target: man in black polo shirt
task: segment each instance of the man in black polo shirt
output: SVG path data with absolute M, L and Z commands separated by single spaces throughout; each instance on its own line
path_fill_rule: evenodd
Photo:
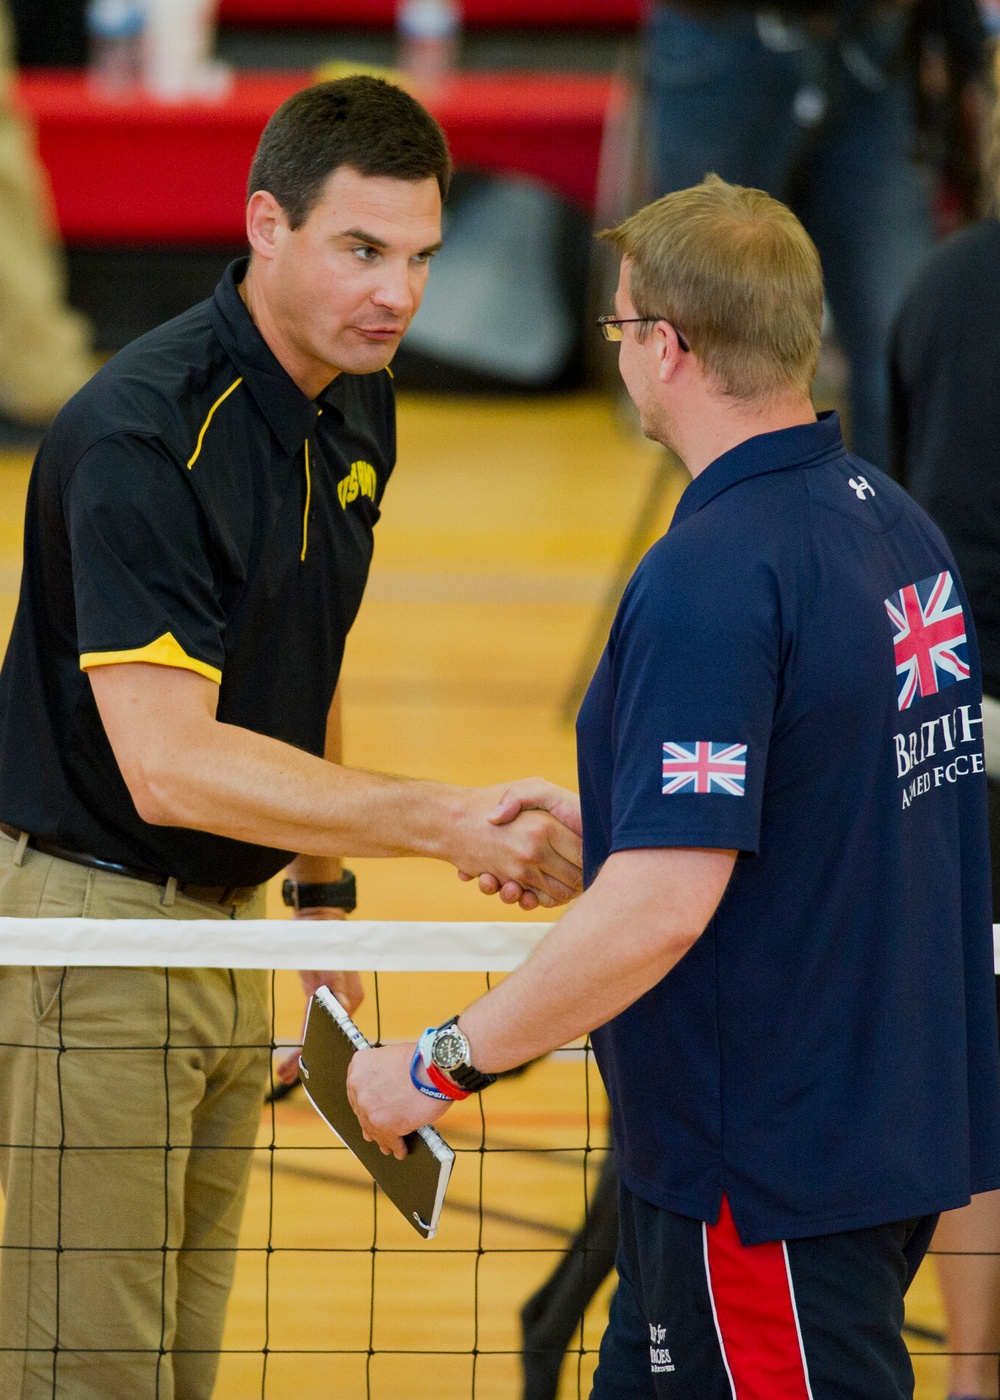
M 212 299 L 122 351 L 59 416 L 38 457 L 28 496 L 23 589 L 0 686 L 0 914 L 26 916 L 225 918 L 262 916 L 264 883 L 290 861 L 288 898 L 301 916 L 334 917 L 354 904 L 340 856 L 436 855 L 528 906 L 565 900 L 579 887 L 579 839 L 547 810 L 576 821 L 572 795 L 538 782 L 514 785 L 507 811 L 495 811 L 504 789 L 473 790 L 357 772 L 340 766 L 337 684 L 345 638 L 361 602 L 381 499 L 396 453 L 389 362 L 419 304 L 435 248 L 451 165 L 441 129 L 405 92 L 361 77 L 320 86 L 294 96 L 269 122 L 251 172 L 247 224 L 252 258 L 229 269 Z M 6 1213 L 0 1284 L 0 1394 L 7 1400 L 70 1395 L 74 1400 L 207 1399 L 211 1391 L 267 1064 L 270 1029 L 263 973 L 217 971 L 6 969 L 0 972 L 0 1142 Z M 352 1006 L 361 996 L 356 977 L 306 974 L 307 991 L 324 979 Z

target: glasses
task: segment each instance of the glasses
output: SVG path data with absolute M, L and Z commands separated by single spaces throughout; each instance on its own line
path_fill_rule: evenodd
M 662 317 L 647 317 L 625 318 L 610 315 L 597 318 L 597 324 L 605 340 L 612 343 L 620 343 L 623 338 L 622 325 L 630 323 L 654 323 L 660 320 L 667 320 Z M 666 321 L 675 331 L 680 348 L 684 351 L 690 351 L 690 346 L 683 334 L 673 323 Z

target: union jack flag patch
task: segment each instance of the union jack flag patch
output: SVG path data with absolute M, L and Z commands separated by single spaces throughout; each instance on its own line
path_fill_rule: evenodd
M 897 700 L 899 711 L 907 710 L 917 699 L 936 694 L 943 688 L 968 678 L 970 673 L 964 615 L 950 571 L 944 571 L 901 589 L 886 599 L 884 604 L 892 625 L 898 691 Z
M 663 744 L 662 777 L 662 794 L 667 795 L 682 793 L 705 794 L 723 794 L 741 797 L 745 795 L 745 784 L 747 745 L 699 741 L 667 742 Z

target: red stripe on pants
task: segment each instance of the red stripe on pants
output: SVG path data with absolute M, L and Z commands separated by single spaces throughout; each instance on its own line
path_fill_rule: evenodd
M 707 1263 L 716 1316 L 736 1400 L 809 1400 L 809 1388 L 803 1361 L 783 1247 L 781 1241 L 748 1246 L 741 1244 L 728 1201 L 724 1196 L 718 1224 L 706 1226 Z

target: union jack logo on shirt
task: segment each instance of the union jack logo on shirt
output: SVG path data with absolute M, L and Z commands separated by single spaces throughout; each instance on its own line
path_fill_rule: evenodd
M 918 699 L 936 694 L 943 688 L 968 678 L 970 673 L 964 615 L 950 571 L 944 571 L 901 589 L 885 600 L 885 607 L 892 624 L 896 674 L 898 678 L 897 704 L 900 711 L 907 709 Z
M 684 742 L 667 742 L 663 744 L 662 777 L 662 792 L 665 796 L 680 793 L 711 794 L 725 794 L 740 797 L 745 796 L 745 781 L 747 745 L 699 741 Z

